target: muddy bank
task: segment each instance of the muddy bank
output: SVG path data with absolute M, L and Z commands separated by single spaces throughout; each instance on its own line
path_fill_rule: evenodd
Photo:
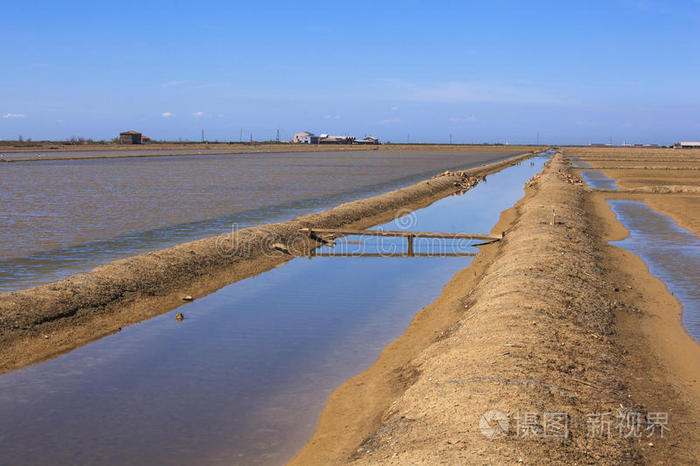
M 0 373 L 56 355 L 107 334 L 117 331 L 122 327 L 170 310 L 182 303 L 185 294 L 197 298 L 235 281 L 262 272 L 287 261 L 291 256 L 277 250 L 277 244 L 283 244 L 298 253 L 318 244 L 297 232 L 300 228 L 311 227 L 335 228 L 345 226 L 364 228 L 392 218 L 408 209 L 421 207 L 468 186 L 480 177 L 524 160 L 533 154 L 527 153 L 499 162 L 468 170 L 460 174 L 449 174 L 368 199 L 351 202 L 326 211 L 301 217 L 291 221 L 248 228 L 226 235 L 196 241 L 110 263 L 87 273 L 75 275 L 64 280 L 23 291 L 1 294 L 0 300 Z
M 678 319 L 680 307 L 661 282 L 650 275 L 640 258 L 606 243 L 625 232 L 599 194 L 589 194 L 558 155 L 544 173 L 528 184 L 527 197 L 504 215 L 496 229 L 507 230 L 504 241 L 484 249 L 472 265 L 454 277 L 437 301 L 421 311 L 403 336 L 387 347 L 372 368 L 347 382 L 330 397 L 313 438 L 293 461 L 297 464 L 357 463 L 361 464 L 514 463 L 605 463 L 638 462 L 687 464 L 698 460 L 698 392 L 697 369 L 700 365 L 700 349 L 683 330 Z M 650 434 L 649 414 L 668 413 L 667 435 Z M 596 419 L 590 415 L 604 415 L 611 420 L 610 435 L 590 430 Z M 504 417 L 481 416 L 494 409 Z M 628 421 L 635 429 L 627 436 Z

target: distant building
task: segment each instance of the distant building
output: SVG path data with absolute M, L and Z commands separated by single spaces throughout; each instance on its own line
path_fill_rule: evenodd
M 341 136 L 336 136 L 325 134 L 321 134 L 317 136 L 310 132 L 306 131 L 295 133 L 292 142 L 295 143 L 318 144 L 378 144 L 379 142 L 377 138 L 369 137 L 364 138 L 358 141 L 354 137 L 345 135 Z
M 133 131 L 120 132 L 119 143 L 122 144 L 142 144 L 142 134 L 138 132 Z
M 367 145 L 378 145 L 379 143 L 379 139 L 374 137 L 370 136 L 365 137 L 365 138 L 353 141 L 354 144 Z
M 142 136 L 141 140 L 143 144 L 144 143 L 147 143 L 151 141 L 151 138 L 147 136 Z
M 355 138 L 350 136 L 334 136 L 323 134 L 319 136 L 318 143 L 323 144 L 352 144 L 355 140 Z
M 319 138 L 312 133 L 305 131 L 295 133 L 293 139 L 292 143 L 299 143 L 314 144 L 318 143 Z
M 672 146 L 675 148 L 688 149 L 696 149 L 700 148 L 700 142 L 695 142 L 683 141 L 685 142 L 676 143 Z

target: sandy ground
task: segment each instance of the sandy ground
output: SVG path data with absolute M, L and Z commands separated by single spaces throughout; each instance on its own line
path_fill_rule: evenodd
M 236 281 L 266 271 L 289 260 L 293 256 L 277 250 L 276 244 L 287 245 L 292 253 L 305 253 L 310 246 L 319 244 L 300 233 L 299 229 L 308 227 L 329 228 L 349 227 L 364 228 L 388 221 L 411 210 L 425 206 L 440 198 L 471 186 L 480 177 L 519 162 L 532 154 L 526 153 L 500 162 L 489 164 L 456 174 L 452 173 L 368 199 L 351 202 L 320 213 L 303 216 L 291 221 L 243 229 L 232 234 L 208 238 L 113 262 L 87 273 L 75 275 L 64 280 L 22 291 L 0 294 L 0 373 L 5 372 L 58 355 L 127 326 L 173 309 L 182 304 L 184 297 L 198 298 Z
M 419 312 L 403 336 L 385 348 L 374 365 L 333 392 L 322 414 L 315 435 L 291 463 L 296 464 L 409 464 L 604 463 L 695 464 L 700 458 L 700 387 L 699 382 L 700 348 L 681 327 L 680 305 L 638 257 L 606 242 L 623 238 L 628 233 L 615 217 L 602 194 L 588 191 L 562 156 L 556 156 L 545 172 L 528 183 L 526 198 L 504 213 L 494 231 L 507 231 L 504 241 L 484 248 L 472 265 L 455 276 L 436 301 Z M 658 413 L 668 413 L 668 430 L 661 439 L 658 425 L 646 421 L 659 417 Z M 502 423 L 483 421 L 482 414 L 497 409 L 504 417 Z

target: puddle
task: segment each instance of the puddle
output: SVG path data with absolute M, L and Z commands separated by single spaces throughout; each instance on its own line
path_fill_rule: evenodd
M 588 170 L 580 172 L 585 182 L 590 186 L 595 189 L 614 190 L 618 190 L 618 187 L 615 185 L 616 181 L 606 176 L 603 172 L 599 171 L 586 171 Z
M 281 464 L 290 458 L 312 435 L 320 412 L 332 390 L 373 363 L 381 350 L 403 332 L 417 311 L 434 300 L 453 275 L 470 264 L 472 257 L 314 257 L 297 259 L 261 275 L 232 284 L 215 293 L 52 360 L 0 376 L 0 447 L 3 462 L 11 464 L 268 464 Z M 502 212 L 523 196 L 523 183 L 540 170 L 547 158 L 539 157 L 493 175 L 464 195 L 445 198 L 423 209 L 381 227 L 387 229 L 488 233 Z M 367 253 L 405 253 L 405 239 L 372 238 L 358 245 L 356 236 L 337 240 Z M 473 242 L 434 243 L 415 240 L 415 253 L 450 252 L 464 254 L 477 252 Z M 173 314 L 179 311 L 185 314 L 184 322 L 177 322 Z
M 683 306 L 682 321 L 684 327 L 693 339 L 700 344 L 700 239 L 693 233 L 679 226 L 668 216 L 658 213 L 642 202 L 626 200 L 608 200 L 617 218 L 630 232 L 629 238 L 611 243 L 624 248 L 642 258 L 652 274 L 663 281 L 667 287 Z
M 602 171 L 596 170 L 582 170 L 581 175 L 585 182 L 591 187 L 595 189 L 616 190 L 620 189 L 615 184 L 616 181 L 606 176 Z M 570 161 L 574 167 L 581 168 L 592 168 L 591 164 L 578 158 L 575 160 Z

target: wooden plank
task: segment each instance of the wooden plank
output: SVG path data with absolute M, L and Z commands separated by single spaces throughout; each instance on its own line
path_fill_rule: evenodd
M 415 237 L 428 238 L 459 239 L 473 239 L 485 241 L 496 241 L 502 239 L 503 235 L 482 234 L 460 233 L 424 232 L 408 231 L 378 230 L 333 229 L 314 228 L 303 228 L 299 230 L 310 235 L 315 234 L 334 234 L 346 236 L 352 235 L 371 236 Z

